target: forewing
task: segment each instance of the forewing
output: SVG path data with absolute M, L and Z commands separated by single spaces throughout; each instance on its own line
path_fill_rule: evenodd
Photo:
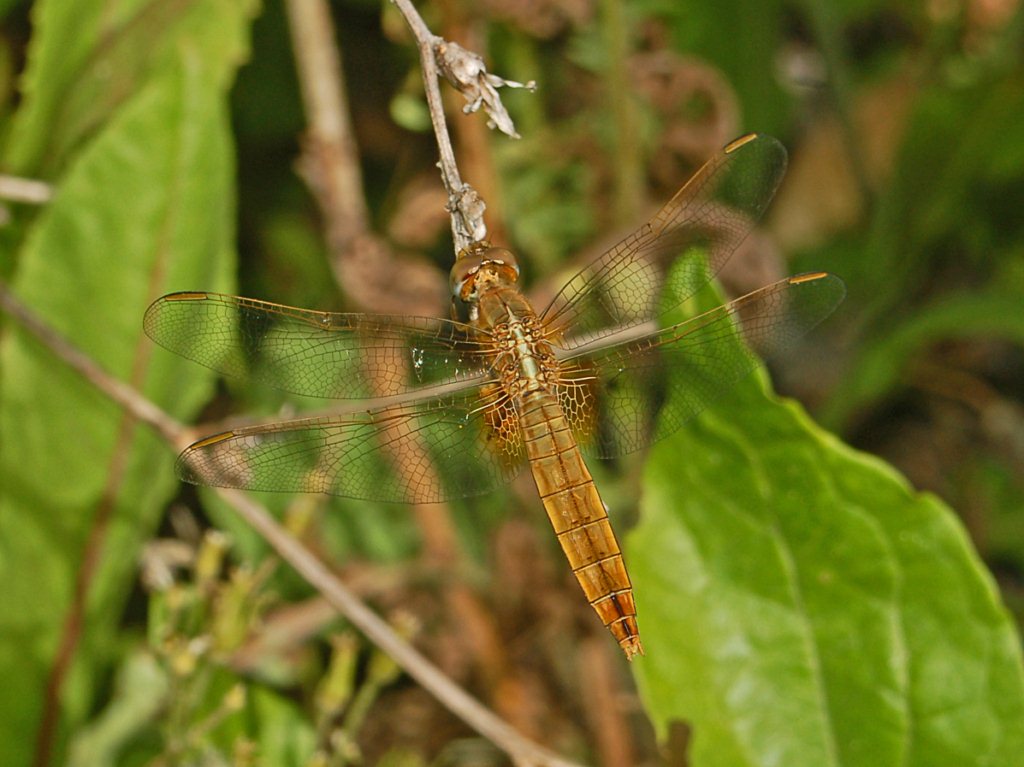
M 233 296 L 201 292 L 166 295 L 152 304 L 145 315 L 144 330 L 155 342 L 176 353 L 229 376 L 258 380 L 294 394 L 335 399 L 365 399 L 402 394 L 440 385 L 481 380 L 489 367 L 479 333 L 462 324 L 440 319 L 347 313 L 318 312 Z
M 828 316 L 846 295 L 843 280 L 827 273 L 813 273 L 779 281 L 691 319 L 663 329 L 639 333 L 624 341 L 614 339 L 574 350 L 558 350 L 565 374 L 558 392 L 584 452 L 604 458 L 630 453 L 679 429 L 764 360 L 780 353 Z
M 742 242 L 768 205 L 785 171 L 786 153 L 782 145 L 770 136 L 751 134 L 735 141 L 709 160 L 652 220 L 575 275 L 561 290 L 541 317 L 552 336 L 561 336 L 567 349 L 618 332 L 621 328 L 649 322 L 692 296 L 718 272 Z M 674 303 L 665 304 L 662 294 L 674 296 Z
M 178 477 L 191 483 L 262 491 L 315 492 L 376 501 L 412 503 L 428 503 L 485 493 L 510 480 L 520 471 L 523 455 L 517 434 L 496 436 L 488 420 L 487 411 L 479 408 L 479 391 L 472 391 L 346 415 L 307 418 L 289 422 L 240 429 L 202 439 L 183 451 L 177 462 Z

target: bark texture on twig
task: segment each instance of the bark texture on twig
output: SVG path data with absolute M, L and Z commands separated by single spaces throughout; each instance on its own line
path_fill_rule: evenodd
M 487 239 L 487 230 L 482 216 L 486 206 L 473 189 L 462 181 L 457 165 L 447 126 L 438 80 L 439 72 L 436 56 L 436 48 L 445 42 L 430 31 L 410 0 L 392 0 L 407 22 L 417 42 L 419 48 L 426 98 L 439 150 L 442 181 L 448 194 L 448 209 L 450 213 L 455 252 L 459 254 L 472 244 Z
M 439 150 L 442 181 L 448 194 L 448 209 L 452 219 L 452 228 L 456 254 L 460 254 L 473 243 L 486 241 L 488 232 L 483 217 L 487 204 L 470 185 L 463 182 L 457 166 L 447 126 L 438 80 L 441 74 L 464 95 L 467 101 L 464 112 L 471 113 L 483 108 L 488 115 L 488 124 L 513 137 L 518 135 L 497 91 L 501 87 L 535 89 L 535 84 L 510 81 L 489 73 L 481 57 L 457 44 L 432 33 L 410 0 L 392 0 L 407 22 L 417 42 L 420 54 L 426 98 Z

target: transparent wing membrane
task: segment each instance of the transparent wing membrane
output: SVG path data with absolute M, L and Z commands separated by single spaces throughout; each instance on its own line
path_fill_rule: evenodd
M 241 429 L 209 437 L 190 446 L 178 459 L 178 476 L 191 483 L 265 491 L 314 492 L 389 502 L 428 503 L 485 493 L 513 478 L 522 466 L 522 453 L 517 440 L 497 440 L 475 398 L 464 394 L 375 409 L 341 417 L 319 417 Z
M 468 339 L 483 335 L 469 327 L 448 320 L 349 313 L 318 312 L 228 295 L 195 292 L 171 294 L 155 301 L 147 311 L 143 329 L 156 342 L 175 353 L 229 376 L 258 380 L 293 394 L 334 399 L 369 399 L 422 390 L 433 386 L 482 380 L 488 368 L 486 345 Z
M 146 313 L 145 330 L 158 344 L 221 373 L 261 381 L 291 393 L 322 398 L 366 400 L 366 411 L 237 429 L 201 440 L 182 453 L 178 466 L 181 478 L 196 483 L 271 491 L 316 492 L 381 501 L 431 502 L 487 492 L 516 475 L 524 459 L 518 401 L 510 394 L 539 384 L 528 363 L 534 340 L 503 341 L 487 328 L 428 318 L 317 312 L 232 296 L 198 292 L 173 294 L 157 300 Z M 752 135 L 736 140 L 708 162 L 653 219 L 569 280 L 540 318 L 541 332 L 555 349 L 560 370 L 553 390 L 582 448 L 593 456 L 609 457 L 631 452 L 676 430 L 766 358 L 776 355 L 830 314 L 846 293 L 841 279 L 821 272 L 781 281 L 681 323 L 675 310 L 713 280 L 762 214 L 785 171 L 785 150 L 771 137 Z
M 620 331 L 624 327 L 645 323 L 670 310 L 693 295 L 719 272 L 759 219 L 771 199 L 785 171 L 786 153 L 782 145 L 769 136 L 752 134 L 736 140 L 707 162 L 653 219 L 574 276 L 556 296 L 541 318 L 553 337 L 561 336 L 565 348 L 586 344 Z M 675 297 L 675 303 L 666 306 L 662 298 L 666 293 Z
M 614 336 L 607 338 L 612 344 L 562 352 L 566 380 L 560 387 L 560 398 L 584 451 L 603 458 L 630 453 L 677 430 L 762 362 L 781 353 L 830 314 L 845 296 L 845 286 L 840 278 L 823 272 L 788 278 L 753 292 L 689 320 L 616 342 Z

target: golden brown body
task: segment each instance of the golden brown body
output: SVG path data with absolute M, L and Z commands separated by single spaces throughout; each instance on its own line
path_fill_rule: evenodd
M 229 376 L 252 377 L 301 396 L 369 402 L 364 409 L 239 428 L 198 441 L 181 454 L 177 467 L 180 478 L 193 483 L 281 492 L 317 492 L 385 502 L 430 503 L 487 492 L 512 479 L 527 459 L 557 536 L 590 603 L 630 657 L 641 652 L 631 584 L 605 510 L 579 449 L 607 458 L 632 452 L 677 430 L 766 357 L 777 354 L 827 316 L 846 294 L 841 279 L 821 272 L 784 279 L 680 323 L 674 311 L 718 273 L 759 218 L 783 175 L 786 150 L 773 138 L 751 134 L 733 142 L 711 158 L 652 219 L 570 278 L 538 318 L 517 287 L 519 268 L 512 253 L 480 241 L 463 250 L 449 274 L 452 296 L 466 308 L 472 326 L 430 318 L 312 311 L 233 296 L 201 292 L 176 293 L 157 300 L 146 313 L 145 332 L 167 348 Z M 380 472 L 382 456 L 400 465 L 400 471 Z
M 540 496 L 560 544 L 589 602 L 628 656 L 644 653 L 639 636 L 631 583 L 605 507 L 579 449 L 557 395 L 557 387 L 567 385 L 561 380 L 558 362 L 528 302 L 514 286 L 499 278 L 479 291 L 475 326 L 493 335 L 500 349 L 495 367 L 502 383 L 501 402 L 510 402 L 518 425 L 518 436 L 524 449 Z

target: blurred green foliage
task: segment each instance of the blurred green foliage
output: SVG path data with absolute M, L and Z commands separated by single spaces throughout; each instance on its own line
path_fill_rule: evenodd
M 793 272 L 828 269 L 847 280 L 848 301 L 778 375 L 818 420 L 855 448 L 876 452 L 932 496 L 914 493 L 892 468 L 827 436 L 795 405 L 775 403 L 755 379 L 652 452 L 642 477 L 594 468 L 618 518 L 636 513 L 637 482 L 644 488 L 640 524 L 627 545 L 650 656 L 635 663 L 646 711 L 662 740 L 680 718 L 692 725 L 691 764 L 1009 764 L 1022 747 L 1020 645 L 984 560 L 1019 622 L 1024 610 L 1024 16 L 1020 2 L 721 2 L 541 2 L 423 4 L 431 28 L 484 52 L 492 72 L 540 86 L 504 95 L 523 139 L 458 140 L 484 118 L 452 115 L 467 182 L 492 188 L 489 225 L 520 252 L 530 287 L 543 295 L 677 188 L 713 149 L 747 130 L 773 133 L 790 148 L 792 170 L 767 224 Z M 227 381 L 151 347 L 140 331 L 143 310 L 156 294 L 181 289 L 226 290 L 299 306 L 336 309 L 360 303 L 333 278 L 315 204 L 294 168 L 305 123 L 283 5 L 242 0 L 43 0 L 0 3 L 1 170 L 50 182 L 55 196 L 45 207 L 9 204 L 0 235 L 0 276 L 29 307 L 108 370 L 184 421 L 298 408 L 271 391 Z M 239 643 L 265 616 L 266 600 L 301 604 L 310 590 L 283 567 L 245 593 L 255 613 L 235 610 L 190 583 L 204 618 L 186 626 L 167 618 L 167 591 L 129 601 L 143 544 L 156 534 L 164 509 L 178 497 L 169 449 L 0 315 L 0 663 L 7 683 L 0 704 L 0 763 L 29 764 L 45 703 L 44 688 L 75 605 L 83 605 L 83 628 L 57 711 L 56 762 L 130 765 L 169 755 L 230 763 L 309 764 L 324 754 L 350 764 L 359 738 L 369 761 L 423 764 L 466 733 L 434 715 L 413 744 L 374 735 L 374 711 L 352 711 L 396 690 L 375 714 L 385 722 L 409 699 L 374 655 L 345 695 L 317 686 L 346 676 L 329 620 L 311 632 L 321 648 L 273 657 L 258 673 L 186 646 L 231 618 Z M 608 747 L 591 722 L 580 638 L 597 633 L 533 503 L 500 493 L 452 509 L 462 557 L 456 573 L 491 610 L 503 660 L 459 660 L 464 626 L 425 607 L 438 653 L 498 706 L 516 689 L 574 757 L 596 762 Z M 415 53 L 390 3 L 333 2 L 372 227 L 446 272 L 451 259 L 448 229 L 436 199 L 410 193 L 423 178 L 439 186 Z M 275 497 L 263 500 L 340 562 L 369 568 L 388 598 L 420 606 L 448 589 L 414 565 L 422 535 L 407 509 L 379 504 Z M 228 571 L 266 562 L 267 548 L 210 492 L 182 496 L 233 537 Z M 650 727 L 618 713 L 638 763 L 656 758 Z M 98 572 L 84 604 L 73 589 L 92 535 L 100 539 Z M 184 644 L 199 676 L 175 677 L 162 636 Z M 509 545 L 509 521 L 529 518 L 541 543 Z M 352 725 L 329 746 L 335 714 Z M 410 219 L 417 238 L 394 234 Z

